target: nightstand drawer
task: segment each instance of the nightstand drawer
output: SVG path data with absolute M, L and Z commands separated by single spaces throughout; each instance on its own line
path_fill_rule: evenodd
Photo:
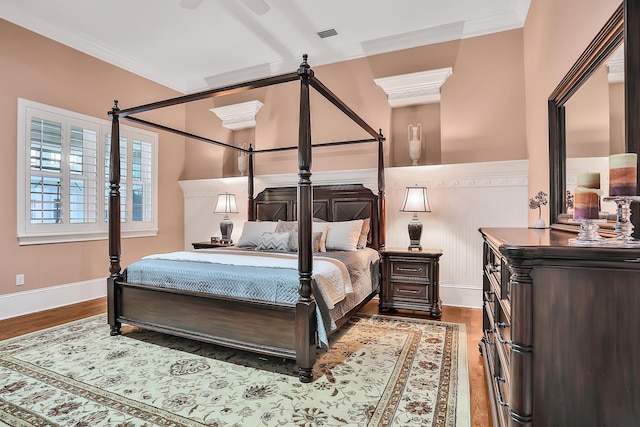
M 427 285 L 420 285 L 405 283 L 392 283 L 392 297 L 395 299 L 400 299 L 423 300 L 427 302 L 428 298 Z
M 428 262 L 422 262 L 414 260 L 401 260 L 391 258 L 391 279 L 400 278 L 398 277 L 420 279 L 425 281 L 429 281 L 428 266 Z

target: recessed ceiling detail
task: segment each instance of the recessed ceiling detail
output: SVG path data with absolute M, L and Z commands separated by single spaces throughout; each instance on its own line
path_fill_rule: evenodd
M 222 120 L 222 126 L 235 131 L 252 128 L 256 127 L 256 115 L 262 106 L 262 102 L 256 100 L 252 101 L 209 109 Z
M 524 25 L 531 0 L 405 0 L 399 1 L 377 0 L 326 0 L 320 1 L 296 0 L 165 0 L 119 0 L 99 1 L 37 0 L 0 0 L 0 18 L 133 73 L 183 93 L 194 92 L 218 85 L 243 81 L 242 71 L 253 70 L 257 64 L 267 64 L 260 69 L 271 75 L 297 70 L 304 52 L 309 54 L 309 63 L 313 67 L 400 50 L 520 28 Z M 320 39 L 317 30 L 333 30 L 339 35 Z
M 388 101 L 392 108 L 440 102 L 440 91 L 443 84 L 452 74 L 452 67 L 444 68 L 375 79 L 375 83 L 383 89 L 388 94 Z

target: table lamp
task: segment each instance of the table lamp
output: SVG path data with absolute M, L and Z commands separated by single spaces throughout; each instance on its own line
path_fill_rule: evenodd
M 417 214 L 419 212 L 431 212 L 427 195 L 427 188 L 425 187 L 413 186 L 415 187 L 407 187 L 400 212 L 413 212 L 414 216 L 408 225 L 408 231 L 410 240 L 410 244 L 407 250 L 414 251 L 418 251 L 422 250 L 420 242 L 422 231 L 422 224 L 419 220 Z
M 228 214 L 233 213 L 238 213 L 235 195 L 227 193 L 218 194 L 218 199 L 213 213 L 219 214 L 224 213 L 225 215 L 223 219 L 220 223 L 220 229 L 222 238 L 220 243 L 227 244 L 232 244 L 231 235 L 233 228 L 233 223 L 230 219 Z

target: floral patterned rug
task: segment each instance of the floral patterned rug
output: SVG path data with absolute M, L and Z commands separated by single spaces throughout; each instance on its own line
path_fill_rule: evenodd
M 314 370 L 314 381 L 308 384 L 299 383 L 294 362 L 221 347 L 131 327 L 123 327 L 123 336 L 110 337 L 105 315 L 101 315 L 0 342 L 0 426 L 113 426 L 117 427 L 241 426 L 469 426 L 469 384 L 465 325 L 386 316 L 358 314 L 331 336 L 331 350 L 320 354 Z

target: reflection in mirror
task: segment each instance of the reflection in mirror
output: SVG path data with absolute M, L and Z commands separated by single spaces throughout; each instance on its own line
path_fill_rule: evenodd
M 566 149 L 566 190 L 572 195 L 577 184 L 577 175 L 584 172 L 599 173 L 603 198 L 608 196 L 608 156 L 625 152 L 624 76 L 624 50 L 622 42 L 612 55 L 606 59 L 565 103 Z M 601 202 L 600 217 L 615 222 L 616 205 L 614 201 L 608 202 Z M 559 218 L 568 220 L 572 217 L 570 209 L 566 205 Z
M 614 87 L 609 84 L 609 74 L 617 75 L 617 59 L 624 58 L 622 44 L 624 25 L 624 5 L 621 5 L 616 11 L 549 97 L 549 162 L 550 184 L 549 193 L 550 221 L 552 227 L 578 231 L 578 226 L 570 224 L 571 215 L 567 206 L 567 189 L 572 193 L 577 183 L 577 174 L 587 172 L 600 172 L 602 190 L 608 190 L 608 156 L 613 153 L 624 152 L 626 144 L 624 116 L 624 104 L 620 105 L 620 99 L 624 99 L 624 81 L 616 83 Z M 614 236 L 615 208 L 602 205 L 603 216 L 613 219 L 599 228 L 603 232 L 609 231 Z
M 623 45 L 621 44 L 616 50 L 582 85 L 565 104 L 566 136 L 566 158 L 595 157 L 604 157 L 625 151 L 624 136 L 625 138 L 624 115 L 624 68 Z

